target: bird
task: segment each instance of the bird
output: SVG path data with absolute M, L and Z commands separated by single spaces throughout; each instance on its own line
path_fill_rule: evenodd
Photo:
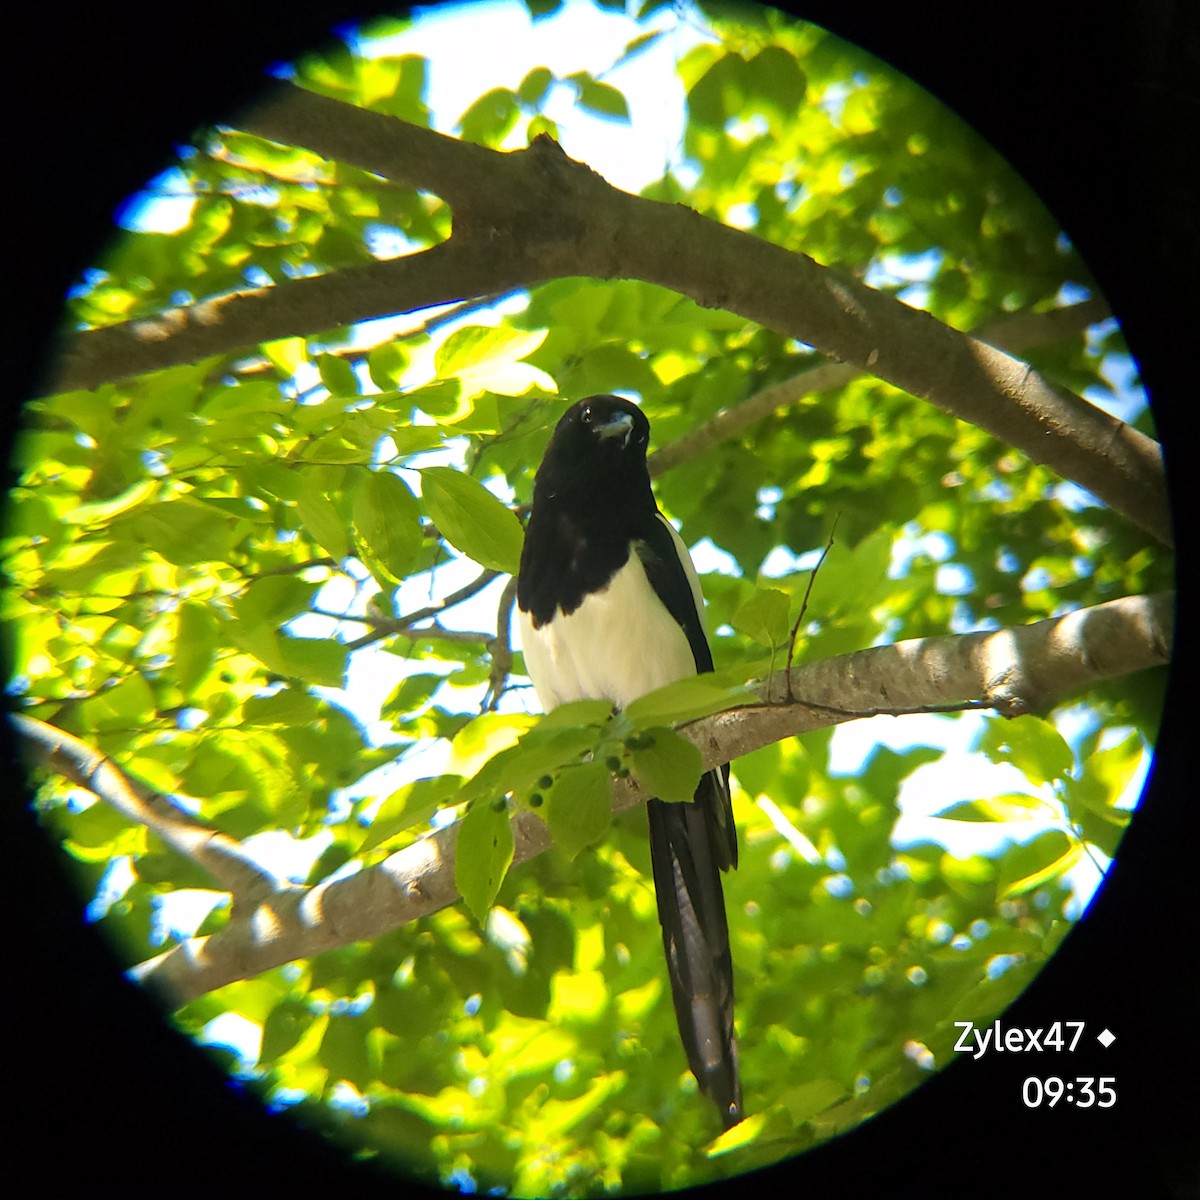
M 517 579 L 516 608 L 526 669 L 544 711 L 580 699 L 605 699 L 621 709 L 652 690 L 714 668 L 704 625 L 704 599 L 695 569 L 683 539 L 656 506 L 646 461 L 651 426 L 644 412 L 627 398 L 598 394 L 576 401 L 557 422 L 536 475 Z M 721 875 L 737 865 L 737 841 L 729 789 L 728 764 L 704 773 L 691 801 L 667 802 L 652 798 L 647 805 L 652 873 L 675 1014 L 687 1061 L 701 1091 L 714 1103 L 726 1130 L 744 1119 L 734 1016 L 733 970 Z

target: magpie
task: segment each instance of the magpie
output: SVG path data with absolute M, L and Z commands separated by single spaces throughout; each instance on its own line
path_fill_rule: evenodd
M 517 582 L 518 620 L 527 671 L 545 711 L 578 699 L 605 699 L 622 708 L 651 690 L 714 667 L 703 624 L 704 601 L 696 573 L 683 540 L 656 507 L 646 463 L 650 423 L 637 405 L 614 395 L 597 395 L 576 402 L 557 423 L 536 476 Z M 647 807 L 653 880 L 676 1017 L 689 1065 L 702 1091 L 714 1102 L 727 1129 L 743 1116 L 734 1021 L 733 973 L 720 872 L 737 866 L 737 845 L 729 792 L 729 767 L 705 773 L 691 802 L 649 801 Z

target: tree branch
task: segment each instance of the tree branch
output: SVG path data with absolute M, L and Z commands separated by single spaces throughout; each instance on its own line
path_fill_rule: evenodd
M 1159 444 L 1070 392 L 1054 386 L 1014 357 L 807 257 L 677 206 L 621 193 L 543 135 L 523 151 L 500 153 L 285 84 L 241 125 L 252 133 L 309 150 L 443 196 L 454 212 L 451 239 L 420 253 L 171 310 L 152 320 L 135 321 L 77 335 L 65 349 L 58 386 L 75 389 L 239 349 L 286 335 L 308 335 L 343 324 L 579 274 L 601 279 L 633 278 L 672 289 L 706 306 L 723 308 L 873 374 L 987 431 L 1088 491 L 1162 542 L 1170 544 L 1172 534 Z
M 865 716 L 989 707 L 1007 716 L 1043 710 L 1084 687 L 1168 662 L 1172 634 L 1173 594 L 1124 598 L 1026 626 L 990 632 L 914 640 L 865 650 L 790 670 L 793 702 L 740 707 L 690 724 L 683 731 L 699 747 L 708 768 L 782 739 Z M 136 968 L 134 974 L 178 1005 L 232 981 L 357 940 L 368 940 L 455 902 L 454 861 L 458 824 L 442 828 L 355 875 L 307 888 L 283 887 L 263 902 L 253 915 L 236 918 L 214 935 L 194 938 Z M 515 867 L 546 851 L 551 841 L 545 826 L 531 810 L 519 810 L 512 816 Z M 614 814 L 632 809 L 647 799 L 633 779 L 613 782 Z M 783 693 L 784 681 L 777 676 L 763 688 L 763 697 Z
M 198 865 L 232 895 L 235 913 L 251 910 L 260 900 L 278 890 L 278 880 L 246 853 L 239 842 L 179 808 L 167 795 L 157 793 L 125 774 L 119 767 L 94 747 L 46 722 L 21 714 L 10 714 L 10 719 L 33 756 L 41 765 L 85 789 L 130 820 L 151 830 L 168 846 Z
M 853 365 L 840 362 L 825 362 L 753 394 L 734 406 L 719 412 L 708 421 L 648 457 L 648 467 L 653 478 L 712 449 L 781 409 L 793 406 L 804 397 L 847 385 L 867 373 Z M 1105 301 L 1093 298 L 1067 307 L 1035 313 L 1023 313 L 986 321 L 971 335 L 1007 352 L 1019 353 L 1082 331 L 1112 315 Z
M 491 292 L 510 290 L 529 282 L 509 263 L 491 259 L 465 239 L 445 242 L 414 255 L 358 266 L 262 288 L 248 289 L 138 319 L 77 334 L 64 345 L 53 386 L 56 391 L 89 390 L 112 381 L 248 349 L 287 336 L 304 336 L 389 314 L 403 313 Z
M 512 612 L 516 599 L 517 579 L 515 575 L 510 577 L 502 592 L 497 608 L 497 634 L 488 646 L 491 663 L 488 686 L 483 705 L 483 711 L 494 711 L 507 685 L 507 680 L 513 664 L 513 654 L 511 642 L 511 626 Z
M 918 639 L 862 650 L 790 670 L 792 703 L 767 705 L 715 714 L 685 731 L 708 758 L 709 750 L 699 739 L 711 739 L 731 759 L 783 738 L 863 717 L 987 707 L 1009 718 L 1046 711 L 1065 698 L 1097 684 L 1169 662 L 1173 632 L 1174 592 L 1127 597 L 1030 624 L 994 631 Z M 788 679 L 776 676 L 763 687 L 763 698 L 786 694 Z

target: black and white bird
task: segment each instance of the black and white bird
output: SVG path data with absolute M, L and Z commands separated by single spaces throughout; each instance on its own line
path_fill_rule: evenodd
M 578 401 L 559 420 L 537 473 L 518 577 L 517 606 L 526 668 L 545 711 L 577 699 L 606 699 L 621 708 L 654 689 L 714 667 L 703 624 L 704 601 L 695 570 L 683 541 L 656 507 L 646 463 L 650 423 L 636 404 L 603 394 Z M 647 806 L 654 884 L 677 1021 L 689 1064 L 701 1088 L 717 1106 L 726 1129 L 743 1119 L 735 1033 L 732 963 L 720 872 L 736 866 L 737 845 L 730 800 L 728 765 L 703 775 L 692 802 L 650 801 Z

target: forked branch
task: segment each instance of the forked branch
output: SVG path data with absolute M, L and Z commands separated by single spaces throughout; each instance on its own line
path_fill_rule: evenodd
M 442 196 L 454 211 L 451 239 L 416 254 L 211 300 L 76 336 L 66 348 L 58 385 L 64 389 L 94 388 L 103 382 L 240 350 L 280 337 L 311 334 L 378 316 L 411 311 L 569 276 L 639 280 L 669 288 L 706 306 L 719 307 L 819 349 L 832 360 L 853 365 L 980 427 L 1085 489 L 1160 541 L 1170 545 L 1172 534 L 1160 447 L 1154 440 L 1048 380 L 1011 354 L 793 251 L 703 217 L 691 209 L 622 193 L 543 135 L 524 150 L 504 154 L 285 84 L 241 125 L 247 130 Z

